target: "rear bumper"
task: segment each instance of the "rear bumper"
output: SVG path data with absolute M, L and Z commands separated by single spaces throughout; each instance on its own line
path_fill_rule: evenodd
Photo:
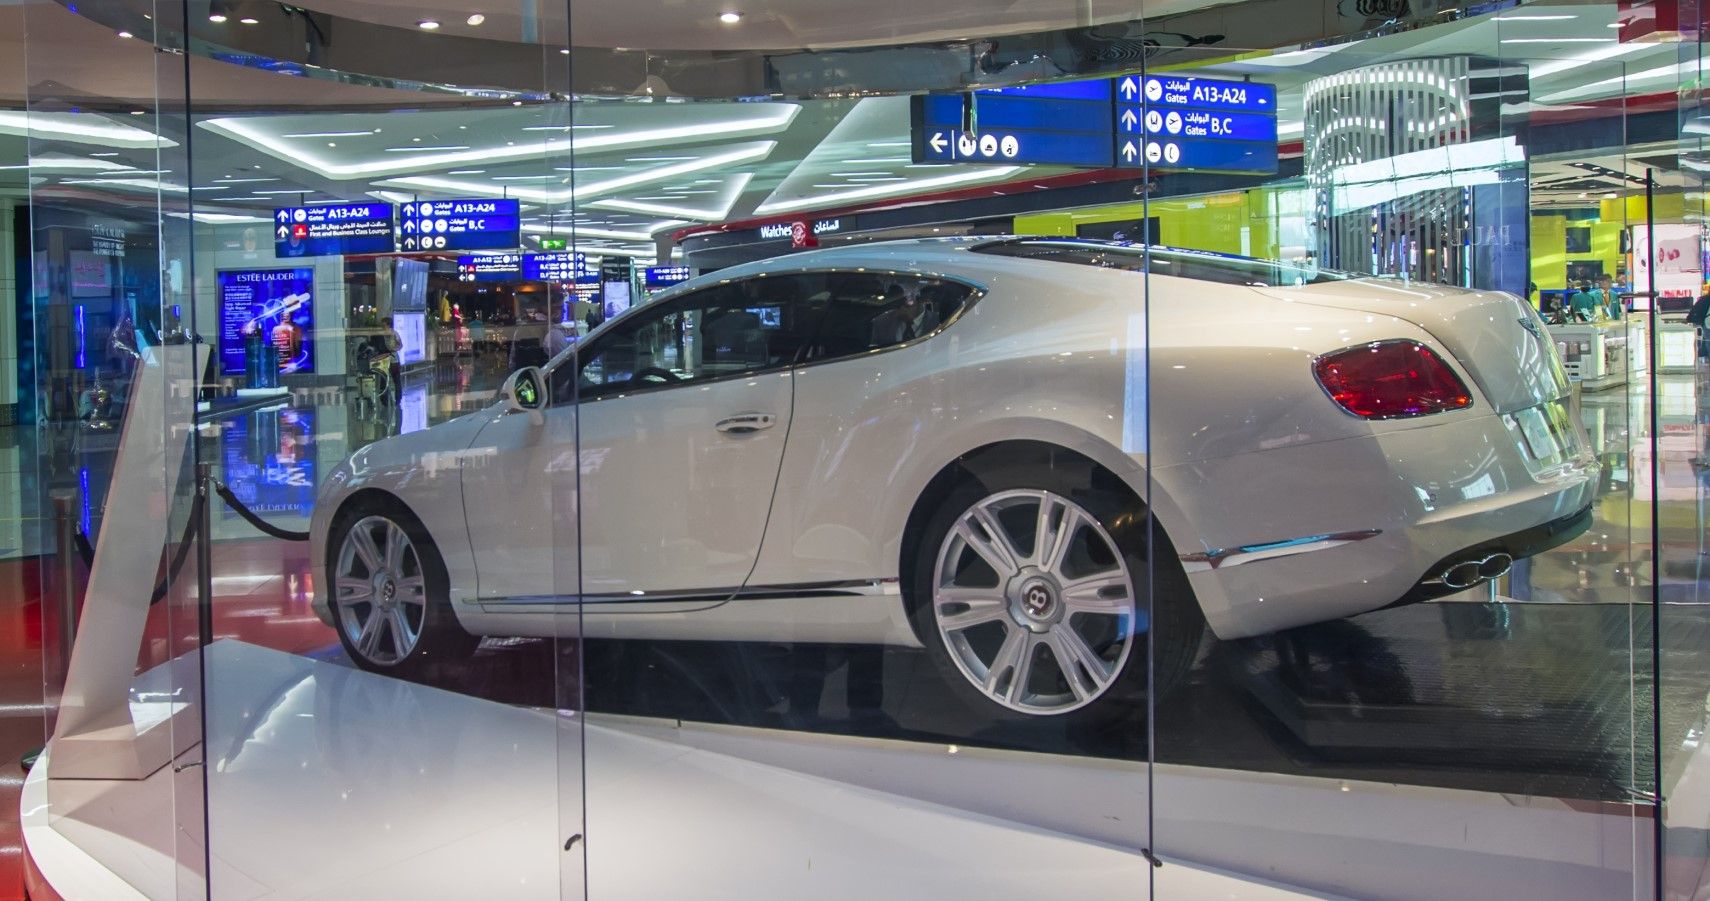
M 1499 415 L 1447 417 L 1435 424 L 1360 438 L 1269 450 L 1158 469 L 1158 485 L 1180 510 L 1191 534 L 1170 534 L 1209 626 L 1220 637 L 1238 639 L 1454 593 L 1441 585 L 1422 586 L 1447 564 L 1477 553 L 1506 553 L 1519 560 L 1570 540 L 1588 526 L 1598 466 L 1582 443 L 1571 459 L 1545 469 L 1529 459 Z M 1244 556 L 1236 566 L 1207 561 L 1227 547 Z

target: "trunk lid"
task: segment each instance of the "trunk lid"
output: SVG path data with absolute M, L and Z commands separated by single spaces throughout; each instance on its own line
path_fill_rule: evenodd
M 1446 286 L 1368 278 L 1283 288 L 1254 288 L 1267 295 L 1294 302 L 1400 318 L 1420 327 L 1433 336 L 1475 382 L 1475 386 L 1499 413 L 1508 413 L 1556 400 L 1568 392 L 1567 378 L 1545 325 L 1530 305 L 1509 294 L 1496 291 L 1478 291 Z

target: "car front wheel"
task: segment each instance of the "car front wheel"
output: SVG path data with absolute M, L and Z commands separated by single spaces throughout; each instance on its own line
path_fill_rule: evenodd
M 332 530 L 330 567 L 333 586 L 331 609 L 339 638 L 347 654 L 364 670 L 420 675 L 434 663 L 470 656 L 479 641 L 462 630 L 449 607 L 445 569 L 439 554 L 419 523 L 400 507 L 384 505 L 343 515 Z

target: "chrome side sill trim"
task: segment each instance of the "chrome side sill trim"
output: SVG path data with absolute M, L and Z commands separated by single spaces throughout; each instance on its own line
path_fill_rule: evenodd
M 1234 548 L 1220 548 L 1198 553 L 1183 554 L 1180 558 L 1187 573 L 1204 572 L 1266 560 L 1288 557 L 1337 547 L 1371 538 L 1381 534 L 1381 530 L 1371 529 L 1313 535 L 1280 541 L 1247 545 Z

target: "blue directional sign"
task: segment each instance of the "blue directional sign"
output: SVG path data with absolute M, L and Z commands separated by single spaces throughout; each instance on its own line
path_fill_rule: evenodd
M 667 287 L 686 281 L 693 277 L 692 270 L 688 267 L 647 267 L 644 272 L 644 284 L 646 288 L 655 289 Z
M 577 252 L 524 253 L 522 265 L 522 276 L 525 280 L 566 283 L 580 282 L 591 283 L 599 281 L 599 269 L 587 261 L 585 254 Z
M 1226 112 L 1248 112 L 1275 115 L 1277 102 L 1275 86 L 1258 82 L 1230 81 L 1167 75 L 1125 76 L 1116 80 L 1115 89 L 1119 103 L 1145 104 L 1162 108 L 1182 108 L 1189 107 Z
M 359 204 L 335 204 L 275 209 L 273 221 L 276 257 L 301 257 L 392 252 L 394 248 L 394 206 L 384 203 L 363 203 Z
M 1112 166 L 1264 173 L 1276 172 L 1276 89 L 1268 84 L 1175 76 L 1136 76 L 979 90 L 966 94 L 917 97 L 913 102 L 913 157 L 916 162 L 1058 165 L 1099 168 Z
M 913 157 L 918 162 L 966 162 L 1103 167 L 1112 166 L 1111 86 L 1102 80 L 983 90 L 958 95 L 931 95 L 914 98 Z
M 457 261 L 458 280 L 464 282 L 501 281 L 513 281 L 519 279 L 522 255 L 515 253 L 500 253 L 458 256 Z
M 1276 92 L 1274 85 L 1167 75 L 1124 76 L 1114 81 L 1118 135 L 1117 166 L 1165 169 L 1200 169 L 1271 174 L 1277 170 Z
M 515 199 L 457 199 L 450 200 L 414 201 L 402 205 L 398 248 L 404 251 L 514 249 L 520 245 L 520 205 Z

